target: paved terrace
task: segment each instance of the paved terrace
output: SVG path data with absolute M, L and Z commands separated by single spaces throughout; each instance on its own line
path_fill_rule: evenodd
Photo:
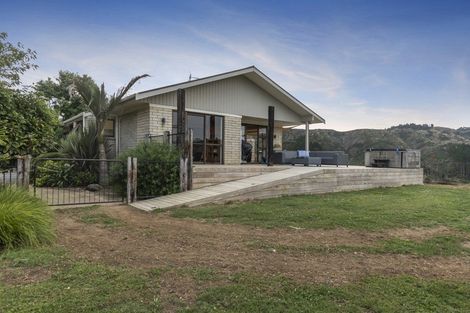
M 136 208 L 147 211 L 152 211 L 156 209 L 166 209 L 184 206 L 190 207 L 208 204 L 260 199 L 291 195 L 314 194 L 333 192 L 358 190 L 381 187 L 390 187 L 406 185 L 423 184 L 423 173 L 422 169 L 369 168 L 361 166 L 338 167 L 334 166 L 310 167 L 294 166 L 289 168 L 278 171 L 209 186 L 189 191 L 136 202 L 130 204 Z

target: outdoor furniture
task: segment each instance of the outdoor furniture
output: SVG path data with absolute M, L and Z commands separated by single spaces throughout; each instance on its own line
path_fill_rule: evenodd
M 297 156 L 297 151 L 293 151 L 283 150 L 284 151 L 279 151 L 273 152 L 272 156 L 272 160 L 273 164 L 291 164 L 291 159 L 296 158 Z
M 305 150 L 292 151 L 284 150 L 282 151 L 273 153 L 272 160 L 274 164 L 295 164 L 314 165 L 318 166 L 325 165 L 337 165 L 335 166 L 344 165 L 349 166 L 348 155 L 341 151 L 310 151 L 308 155 L 308 161 L 307 156 Z
M 348 166 L 349 164 L 349 159 L 348 154 L 347 154 L 342 151 L 310 151 L 309 155 L 312 157 L 320 157 L 322 160 L 321 164 L 324 165 L 334 165 L 338 166 L 340 165 L 344 165 Z
M 289 164 L 293 165 L 298 164 L 302 164 L 306 166 L 312 165 L 321 166 L 321 158 L 308 156 L 306 152 L 302 150 L 296 151 L 289 151 L 286 150 L 282 151 L 273 153 L 272 160 L 274 164 Z
M 291 165 L 302 164 L 305 166 L 315 165 L 316 166 L 321 166 L 322 159 L 319 157 L 297 157 L 291 159 Z

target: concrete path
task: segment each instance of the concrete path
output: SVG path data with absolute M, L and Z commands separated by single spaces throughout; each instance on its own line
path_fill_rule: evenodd
M 284 180 L 306 175 L 311 175 L 315 172 L 321 173 L 325 167 L 312 167 L 297 166 L 287 169 L 275 172 L 228 182 L 184 192 L 141 201 L 134 202 L 131 205 L 136 208 L 147 211 L 151 211 L 157 209 L 165 209 L 184 206 L 193 206 L 211 203 L 212 201 L 220 199 L 224 197 L 230 197 L 242 193 L 251 191 L 265 185 L 272 185 Z

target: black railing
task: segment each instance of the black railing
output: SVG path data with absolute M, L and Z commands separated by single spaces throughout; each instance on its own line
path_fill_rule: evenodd
M 121 202 L 125 201 L 125 186 L 126 182 L 112 180 L 116 172 L 126 172 L 126 165 L 119 160 L 80 159 L 58 158 L 36 158 L 32 163 L 31 181 L 35 195 L 45 201 L 50 205 L 63 205 L 86 204 L 117 202 Z
M 1 169 L 0 172 L 0 186 L 5 186 L 16 185 L 17 183 L 17 169 L 15 168 L 9 168 L 7 169 Z
M 161 135 L 149 135 L 148 138 L 150 141 L 164 144 L 168 144 L 172 145 L 176 147 L 181 147 L 187 138 L 187 134 L 185 133 L 172 133 L 166 132 L 165 134 Z

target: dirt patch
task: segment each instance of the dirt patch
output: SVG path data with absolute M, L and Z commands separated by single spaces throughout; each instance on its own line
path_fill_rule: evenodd
M 368 245 L 386 237 L 388 235 L 344 230 L 321 231 L 280 229 L 270 230 L 247 226 L 206 223 L 197 220 L 172 218 L 165 214 L 156 215 L 143 212 L 124 206 L 100 207 L 96 212 L 107 214 L 111 217 L 125 221 L 125 227 L 108 228 L 93 224 L 85 224 L 80 221 L 79 212 L 57 214 L 60 243 L 70 250 L 77 257 L 113 265 L 122 265 L 136 268 L 205 267 L 227 275 L 242 271 L 265 275 L 283 275 L 299 281 L 316 282 L 324 282 L 336 284 L 358 280 L 368 275 L 394 275 L 407 274 L 422 277 L 462 280 L 470 280 L 470 257 L 434 257 L 422 258 L 410 255 L 373 255 L 361 253 L 285 254 L 250 248 L 246 243 L 255 240 L 302 246 L 310 244 L 333 245 Z M 176 294 L 184 299 L 186 291 L 182 291 L 182 295 Z
M 457 232 L 444 226 L 436 226 L 438 227 L 428 228 L 395 229 L 388 231 L 388 235 L 402 239 L 408 240 L 421 241 L 437 236 L 448 235 L 456 234 Z
M 164 304 L 165 312 L 173 312 L 180 308 L 182 304 L 186 305 L 190 305 L 194 303 L 196 299 L 198 293 L 197 289 L 197 285 L 194 280 L 190 276 L 184 275 L 179 275 L 173 271 L 168 271 L 163 274 L 160 280 L 160 297 Z
M 462 245 L 463 248 L 470 249 L 470 241 L 465 241 L 467 242 L 463 242 Z
M 18 268 L 15 267 L 11 268 L 2 268 L 0 274 L 0 281 L 8 285 L 20 285 L 33 283 L 42 281 L 46 280 L 50 278 L 52 274 L 52 270 L 45 268 L 41 267 L 23 268 Z

